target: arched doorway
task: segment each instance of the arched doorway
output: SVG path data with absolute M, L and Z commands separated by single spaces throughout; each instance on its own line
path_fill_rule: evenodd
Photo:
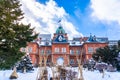
M 59 57 L 58 59 L 57 57 L 57 64 L 59 65 L 63 65 L 64 61 L 63 57 Z

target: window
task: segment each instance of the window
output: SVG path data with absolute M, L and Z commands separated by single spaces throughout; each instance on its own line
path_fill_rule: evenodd
M 70 50 L 70 54 L 74 54 L 74 51 L 72 50 Z
M 47 50 L 46 52 L 47 54 L 51 54 L 51 50 Z
M 47 64 L 50 63 L 50 59 L 47 59 L 47 63 L 46 61 Z
M 92 47 L 88 47 L 88 52 L 91 53 L 93 52 L 93 48 Z
M 65 53 L 66 52 L 66 48 L 64 48 L 66 47 L 62 48 L 62 53 Z
M 59 48 L 55 48 L 55 53 L 58 53 L 59 52 Z
M 32 51 L 32 47 L 28 47 L 28 53 L 31 53 Z
M 76 50 L 76 54 L 80 54 L 80 50 Z
M 49 45 L 49 42 L 47 41 L 46 40 L 45 45 Z
M 70 59 L 70 64 L 74 64 L 74 59 Z
M 26 52 L 26 49 L 25 48 L 21 48 L 21 52 Z
M 41 50 L 41 54 L 44 54 L 44 50 Z

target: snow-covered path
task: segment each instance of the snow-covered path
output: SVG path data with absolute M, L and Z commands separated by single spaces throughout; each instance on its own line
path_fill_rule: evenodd
M 105 70 L 105 75 L 103 79 L 102 77 L 102 73 L 99 73 L 99 71 L 93 71 L 95 72 L 84 70 L 83 69 L 83 74 L 84 80 L 120 80 L 120 72 L 106 72 Z M 36 80 L 37 73 L 38 71 L 37 72 L 38 68 L 34 68 L 36 69 L 32 72 L 27 73 L 23 74 L 25 73 L 19 73 L 18 71 L 17 75 L 18 73 L 18 79 L 16 80 Z M 4 71 L 0 71 L 0 80 L 9 80 L 9 77 L 13 71 L 11 70 L 6 70 Z M 51 68 L 48 68 L 49 72 L 48 70 L 49 74 L 50 77 L 52 74 L 51 70 L 49 69 Z M 78 71 L 78 69 L 77 68 L 73 68 L 74 71 Z M 79 77 L 79 74 L 78 75 Z

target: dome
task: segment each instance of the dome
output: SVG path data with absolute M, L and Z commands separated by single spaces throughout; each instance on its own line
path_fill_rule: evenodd
M 65 31 L 62 26 L 61 26 L 57 28 L 56 33 L 57 34 L 65 34 Z

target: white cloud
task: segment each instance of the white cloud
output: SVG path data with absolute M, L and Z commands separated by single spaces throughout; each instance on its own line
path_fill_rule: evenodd
M 37 0 L 20 0 L 20 1 L 22 5 L 21 9 L 22 7 L 22 9 L 25 14 L 24 13 L 25 18 L 21 21 L 26 24 L 31 23 L 31 26 L 34 27 L 35 27 L 36 32 L 43 33 L 41 34 L 46 34 L 51 33 L 51 34 L 55 33 L 56 30 L 58 26 L 58 20 L 62 18 L 63 19 L 61 23 L 64 28 L 67 34 L 68 33 L 70 36 L 71 34 L 70 38 L 76 35 L 82 36 L 82 34 L 77 31 L 75 27 L 72 23 L 68 21 L 67 17 L 70 15 L 66 13 L 63 7 L 58 7 L 55 1 L 51 0 L 50 0 L 47 2 L 45 3 L 47 4 L 42 4 L 38 2 L 35 1 Z
M 91 7 L 93 11 L 92 16 L 93 16 L 99 19 L 99 20 L 103 20 L 108 22 L 108 23 L 112 21 L 117 21 L 120 25 L 120 8 L 119 10 L 120 6 L 120 0 L 91 0 Z

